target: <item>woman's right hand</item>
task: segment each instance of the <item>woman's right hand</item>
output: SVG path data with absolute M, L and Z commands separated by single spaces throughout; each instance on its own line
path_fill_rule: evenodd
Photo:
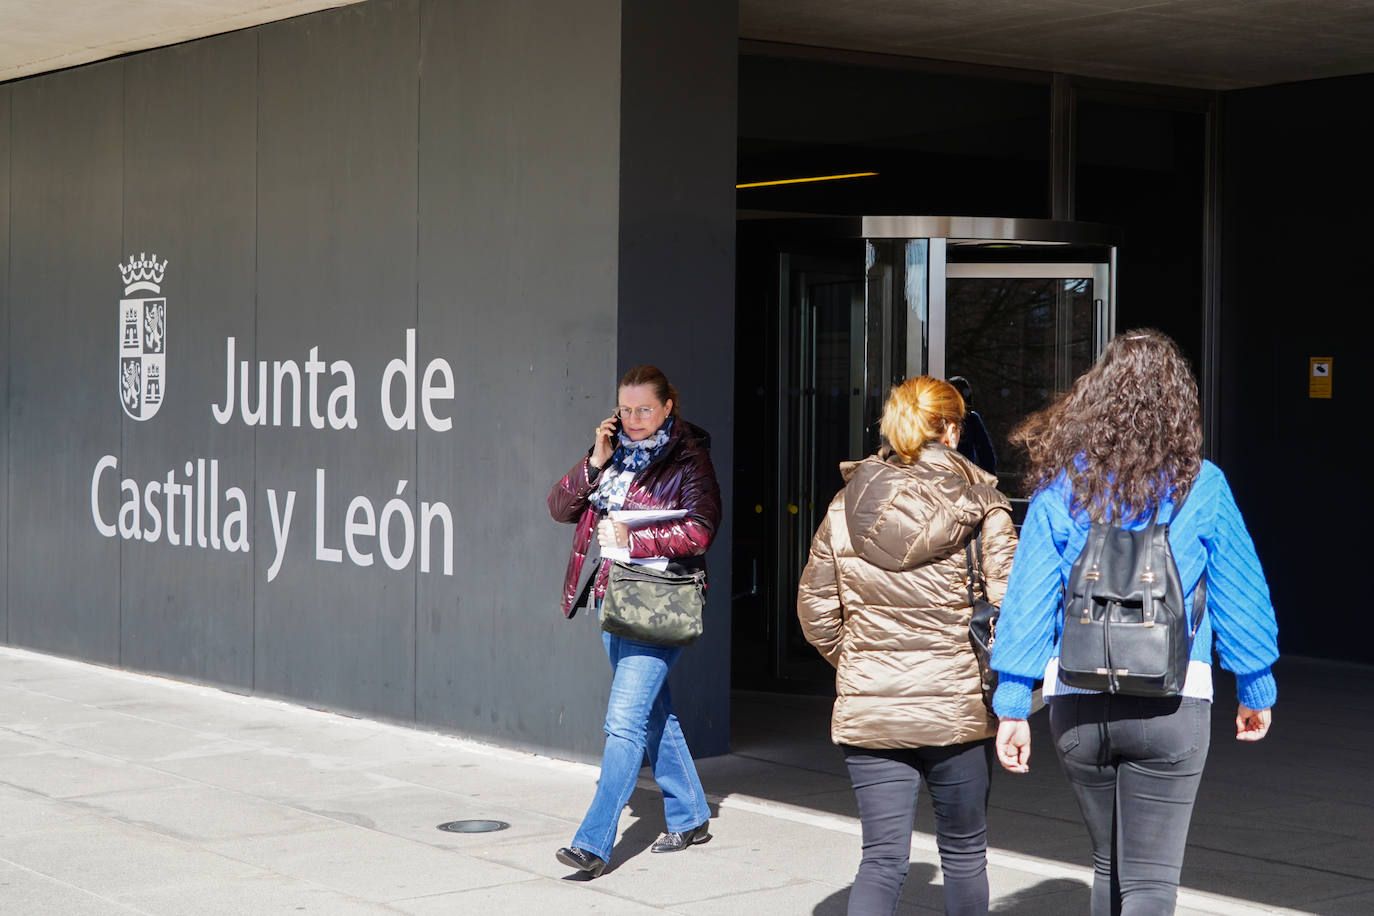
M 1028 772 L 1029 766 L 1031 737 L 1028 722 L 1024 719 L 1002 718 L 999 723 L 996 739 L 996 750 L 999 761 L 1008 772 L 1023 774 Z
M 589 459 L 592 465 L 598 468 L 604 468 L 612 456 L 617 444 L 617 417 L 613 415 L 600 422 L 595 429 L 592 451 Z

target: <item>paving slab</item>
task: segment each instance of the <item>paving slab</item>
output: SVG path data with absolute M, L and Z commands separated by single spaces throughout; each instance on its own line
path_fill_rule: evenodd
M 69 884 L 64 881 L 4 862 L 0 861 L 0 898 L 3 902 L 5 911 L 20 914 L 32 914 L 72 916 L 119 916 L 123 914 L 138 914 L 144 911 L 117 903 L 104 896 Z
M 463 852 L 473 848 L 486 849 L 495 845 L 518 842 L 531 837 L 559 840 L 562 846 L 566 841 L 565 835 L 576 823 L 568 819 L 549 816 L 508 800 L 503 804 L 440 791 L 421 786 L 404 786 L 316 799 L 298 804 L 299 808 L 320 817 L 360 826 L 386 834 L 445 849 Z M 442 824 L 464 820 L 497 821 L 509 825 L 502 829 L 486 833 L 449 832 L 439 829 Z
M 35 794 L 56 799 L 75 799 L 83 796 L 168 785 L 171 781 L 166 774 L 114 757 L 57 746 L 43 752 L 0 758 L 0 783 L 27 790 Z
M 324 887 L 332 888 L 358 899 L 378 903 L 524 881 L 531 875 L 526 871 L 354 826 L 339 826 L 298 836 L 288 835 L 243 838 L 207 844 L 208 848 L 228 859 Z
M 8 837 L 18 837 L 28 832 L 56 830 L 72 821 L 84 818 L 89 813 L 83 807 L 48 797 L 17 786 L 0 784 L 0 831 L 0 835 Z
M 649 906 L 594 888 L 590 882 L 575 884 L 549 878 L 533 878 L 524 882 L 430 897 L 392 902 L 390 911 L 420 916 L 451 916 L 455 914 L 530 914 L 545 913 L 560 916 L 660 916 L 673 911 L 657 906 Z
M 182 916 L 193 913 L 197 916 L 264 916 L 268 914 L 321 914 L 325 916 L 393 916 L 397 911 L 390 907 L 361 900 L 343 893 L 272 873 L 263 873 L 226 880 L 207 880 L 172 888 L 162 888 L 123 894 L 115 903 L 132 908 L 138 913 L 150 916 Z
M 278 748 L 229 753 L 163 759 L 158 765 L 159 772 L 173 775 L 187 782 L 197 782 L 286 802 L 319 797 L 335 796 L 344 792 L 363 792 L 381 787 L 398 787 L 405 783 L 338 756 L 319 755 L 307 750 L 294 751 Z
M 297 837 L 339 826 L 336 820 L 281 803 L 197 783 L 180 783 L 133 790 L 105 793 L 80 799 L 81 810 L 118 822 L 193 844 L 202 844 L 228 839 L 288 834 Z
M 0 836 L 0 863 L 7 863 L 96 896 L 113 898 L 146 890 L 176 888 L 210 879 L 230 881 L 260 873 L 259 868 L 218 855 L 210 850 L 153 832 L 89 815 L 53 828 L 10 836 Z
M 1310 912 L 1327 916 L 1366 916 L 1374 912 L 1374 892 L 1368 892 L 1327 898 L 1314 901 L 1309 907 Z

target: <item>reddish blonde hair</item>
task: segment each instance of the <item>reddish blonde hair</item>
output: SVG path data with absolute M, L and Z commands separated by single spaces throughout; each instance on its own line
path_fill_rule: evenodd
M 892 388 L 882 414 L 880 430 L 891 446 L 904 461 L 913 462 L 926 444 L 941 437 L 950 423 L 961 425 L 965 414 L 965 404 L 959 392 L 947 381 L 928 376 L 921 376 L 907 380 Z

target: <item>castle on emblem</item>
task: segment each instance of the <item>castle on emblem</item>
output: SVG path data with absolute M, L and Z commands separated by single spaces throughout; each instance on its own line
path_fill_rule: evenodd
M 137 257 L 130 255 L 127 264 L 118 264 L 125 292 L 119 303 L 119 396 L 124 412 L 132 419 L 139 421 L 150 419 L 160 407 L 166 394 L 166 342 L 167 302 L 160 292 L 168 261 L 141 253 Z M 132 298 L 137 293 L 152 294 L 141 298 Z

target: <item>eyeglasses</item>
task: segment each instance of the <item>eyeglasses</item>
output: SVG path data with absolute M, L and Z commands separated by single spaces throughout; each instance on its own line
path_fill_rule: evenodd
M 636 415 L 641 420 L 649 419 L 659 408 L 655 406 L 641 406 L 636 408 L 620 407 L 616 409 L 615 414 L 622 420 L 627 420 Z

